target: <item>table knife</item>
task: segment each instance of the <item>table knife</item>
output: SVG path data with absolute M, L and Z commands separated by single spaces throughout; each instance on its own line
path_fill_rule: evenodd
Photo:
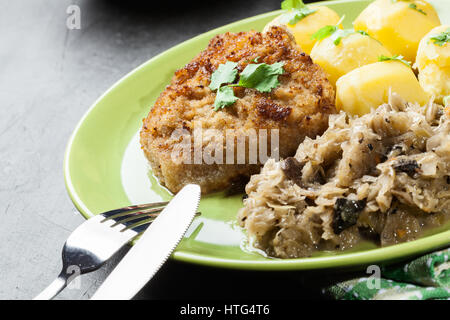
M 201 196 L 200 186 L 191 184 L 186 186 L 176 195 L 142 235 L 107 278 L 94 295 L 91 300 L 127 300 L 133 298 L 138 292 L 156 273 L 169 257 L 180 242 L 196 214 Z

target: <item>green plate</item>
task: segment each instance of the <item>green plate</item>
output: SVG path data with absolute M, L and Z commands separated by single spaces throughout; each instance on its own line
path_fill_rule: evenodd
M 263 26 L 281 12 L 275 11 L 242 20 L 211 31 L 184 42 L 153 58 L 122 78 L 95 102 L 78 124 L 69 142 L 65 156 L 64 171 L 67 189 L 75 205 L 86 218 L 98 213 L 136 203 L 146 203 L 170 198 L 171 194 L 157 183 L 151 172 L 139 146 L 137 133 L 152 104 L 169 82 L 175 70 L 187 63 L 205 47 L 214 35 L 230 31 L 262 30 Z M 351 251 L 337 253 L 331 252 L 322 252 L 310 258 L 284 260 L 267 258 L 246 244 L 244 232 L 236 225 L 236 214 L 242 203 L 241 196 L 229 197 L 219 193 L 201 198 L 200 210 L 203 216 L 197 217 L 181 243 L 173 254 L 174 259 L 206 265 L 244 269 L 279 270 L 298 269 L 312 269 L 351 266 L 360 267 L 369 264 L 396 260 L 450 244 L 450 233 L 448 226 L 421 239 L 407 243 L 379 249 L 369 245 L 365 245 Z M 321 3 L 346 16 L 347 27 L 371 1 L 366 0 L 327 1 Z M 436 0 L 432 2 L 440 14 L 442 21 L 450 21 L 448 0 Z

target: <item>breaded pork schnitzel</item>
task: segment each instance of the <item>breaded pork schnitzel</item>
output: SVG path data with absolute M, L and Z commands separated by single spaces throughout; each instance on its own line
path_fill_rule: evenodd
M 263 129 L 267 129 L 270 156 L 271 129 L 277 129 L 279 137 L 279 156 L 283 158 L 294 155 L 297 148 L 306 136 L 313 137 L 324 132 L 327 127 L 329 114 L 335 113 L 335 94 L 323 71 L 298 47 L 290 34 L 280 27 L 273 27 L 265 33 L 253 31 L 217 35 L 210 41 L 209 46 L 183 68 L 176 71 L 171 83 L 160 95 L 144 121 L 140 136 L 142 148 L 151 165 L 153 172 L 170 191 L 176 192 L 189 183 L 200 184 L 203 193 L 229 188 L 234 181 L 258 172 L 262 164 L 259 159 L 256 163 L 249 161 L 249 143 L 245 146 L 247 156 L 244 163 L 225 163 L 225 136 L 235 142 L 241 137 L 247 137 L 250 131 L 259 133 Z M 270 65 L 279 62 L 283 63 L 284 74 L 277 76 L 280 84 L 270 92 L 264 93 L 252 88 L 233 87 L 234 95 L 239 99 L 231 105 L 216 111 L 214 107 L 216 92 L 209 88 L 211 76 L 216 69 L 228 61 L 237 63 L 237 71 L 242 72 L 247 65 L 256 61 Z M 173 150 L 181 141 L 180 135 L 174 134 L 178 130 L 183 130 L 183 137 L 192 141 L 188 162 L 181 154 L 178 159 Z M 215 145 L 213 155 L 223 154 L 224 163 L 210 163 L 201 156 L 195 160 L 195 150 L 206 151 Z M 202 141 L 194 139 L 194 128 L 200 128 L 204 131 Z M 238 142 L 231 146 L 236 150 Z M 216 147 L 219 142 L 223 147 Z

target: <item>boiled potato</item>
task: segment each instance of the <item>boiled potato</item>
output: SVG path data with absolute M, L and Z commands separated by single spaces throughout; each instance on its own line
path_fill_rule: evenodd
M 430 95 L 435 96 L 435 102 L 443 104 L 444 97 L 450 94 L 450 43 L 446 42 L 441 45 L 436 44 L 432 38 L 450 31 L 450 25 L 443 25 L 433 29 L 421 40 L 417 54 L 416 60 L 416 64 L 419 71 L 419 82 L 425 91 Z
M 411 68 L 398 61 L 385 61 L 366 65 L 356 69 L 339 78 L 336 84 L 336 105 L 339 110 L 343 110 L 350 114 L 360 116 L 370 112 L 371 108 L 375 108 L 384 103 L 388 102 L 389 91 L 397 93 L 407 101 L 412 102 L 416 102 L 422 105 L 428 102 L 428 96 L 421 87 Z
M 376 0 L 365 9 L 361 13 L 354 22 L 354 28 L 357 30 L 364 30 L 379 41 L 393 54 L 400 54 L 404 56 L 406 60 L 414 62 L 418 46 L 421 39 L 433 28 L 440 25 L 440 20 L 435 10 L 430 4 L 423 0 L 409 1 Z
M 328 75 L 329 81 L 335 86 L 337 79 L 352 70 L 365 65 L 377 62 L 380 55 L 391 56 L 391 53 L 378 41 L 368 36 L 357 33 L 353 33 L 341 39 L 339 44 L 335 45 L 332 37 L 328 37 L 316 43 L 311 52 L 311 57 L 315 63 L 319 64 L 325 71 Z
M 305 53 L 309 54 L 316 41 L 310 37 L 319 29 L 327 25 L 334 25 L 338 23 L 340 19 L 339 15 L 335 11 L 324 6 L 308 6 L 317 11 L 312 14 L 307 16 L 299 21 L 295 25 L 291 25 L 288 23 L 283 23 L 280 21 L 281 17 L 280 15 L 266 25 L 264 29 L 264 32 L 268 30 L 271 26 L 277 25 L 275 26 L 284 25 L 291 32 L 294 37 L 296 42 Z

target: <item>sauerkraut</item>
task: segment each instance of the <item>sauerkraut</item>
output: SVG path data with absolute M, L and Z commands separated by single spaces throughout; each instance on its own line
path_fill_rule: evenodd
M 361 117 L 352 117 L 343 112 L 330 116 L 329 127 L 324 134 L 315 139 L 307 138 L 300 145 L 295 156 L 278 162 L 270 160 L 265 164 L 260 174 L 252 176 L 246 187 L 247 197 L 238 215 L 239 223 L 246 229 L 252 244 L 265 251 L 268 255 L 281 258 L 293 258 L 310 256 L 317 250 L 343 250 L 353 247 L 362 241 L 371 241 L 383 246 L 416 239 L 425 228 L 442 225 L 450 218 L 450 112 L 434 102 L 424 106 L 404 102 L 398 95 L 392 93 L 388 103 Z

